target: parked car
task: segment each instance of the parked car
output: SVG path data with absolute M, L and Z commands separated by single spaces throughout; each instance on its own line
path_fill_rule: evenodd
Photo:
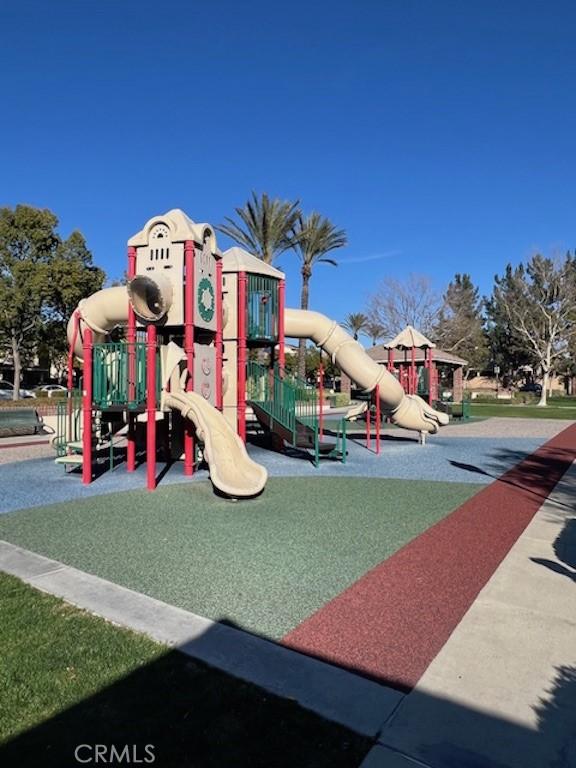
M 13 399 L 14 388 L 13 384 L 9 382 L 4 380 L 0 380 L 0 400 L 9 400 Z M 19 388 L 19 399 L 34 398 L 37 396 L 33 392 L 27 389 Z
M 530 382 L 525 384 L 519 388 L 519 392 L 524 392 L 533 393 L 537 395 L 541 395 L 542 390 L 542 386 L 538 383 L 534 382 Z
M 61 393 L 65 393 L 68 389 L 66 387 L 58 384 L 47 384 L 35 388 L 34 391 L 36 394 L 36 396 L 44 396 L 51 397 L 55 394 Z

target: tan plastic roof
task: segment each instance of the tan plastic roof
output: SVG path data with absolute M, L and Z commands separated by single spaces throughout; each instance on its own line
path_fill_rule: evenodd
M 395 338 L 383 345 L 386 348 L 390 349 L 397 348 L 395 349 L 428 348 L 434 348 L 437 346 L 421 333 L 410 325 L 407 325 L 405 329 L 398 334 Z
M 207 230 L 212 240 L 212 252 L 218 256 L 222 255 L 217 247 L 214 229 L 210 224 L 204 223 L 197 223 L 192 220 L 180 209 L 173 209 L 162 215 L 155 216 L 148 220 L 143 229 L 131 237 L 128 241 L 128 245 L 136 247 L 148 245 L 149 234 L 152 227 L 159 223 L 165 223 L 170 229 L 172 242 L 182 242 L 188 240 L 192 240 L 200 244 L 204 242 L 204 237 Z
M 237 273 L 243 271 L 249 273 L 269 276 L 278 279 L 285 279 L 284 273 L 268 264 L 240 247 L 233 247 L 223 252 L 222 260 L 222 269 L 223 273 Z

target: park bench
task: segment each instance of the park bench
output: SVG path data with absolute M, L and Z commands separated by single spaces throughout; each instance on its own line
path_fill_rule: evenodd
M 35 435 L 42 431 L 43 423 L 36 410 L 32 408 L 8 408 L 4 409 L 0 409 L 0 437 Z

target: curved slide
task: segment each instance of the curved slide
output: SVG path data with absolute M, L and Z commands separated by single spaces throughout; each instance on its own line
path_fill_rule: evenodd
M 421 398 L 416 395 L 407 395 L 398 381 L 388 370 L 374 361 L 367 355 L 362 346 L 340 327 L 338 323 L 317 312 L 305 310 L 285 309 L 285 335 L 288 337 L 309 339 L 326 352 L 345 374 L 366 391 L 371 392 L 378 386 L 382 406 L 393 422 L 401 427 L 419 432 L 436 433 L 439 427 L 448 423 L 448 416 L 433 409 Z
M 252 460 L 248 455 L 243 441 L 230 427 L 221 413 L 200 396 L 192 392 L 176 392 L 165 395 L 165 404 L 170 407 L 179 410 L 185 418 L 190 419 L 196 427 L 197 436 L 204 444 L 204 455 L 210 467 L 210 477 L 214 486 L 224 493 L 232 497 L 250 497 L 259 494 L 264 488 L 267 478 L 267 470 Z

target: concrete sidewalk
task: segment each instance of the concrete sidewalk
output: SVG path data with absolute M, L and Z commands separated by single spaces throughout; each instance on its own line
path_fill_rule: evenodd
M 576 767 L 576 463 L 533 519 L 411 693 L 405 697 L 387 721 L 376 745 L 363 764 L 363 768 L 408 768 L 419 765 L 441 768 L 571 768 Z

